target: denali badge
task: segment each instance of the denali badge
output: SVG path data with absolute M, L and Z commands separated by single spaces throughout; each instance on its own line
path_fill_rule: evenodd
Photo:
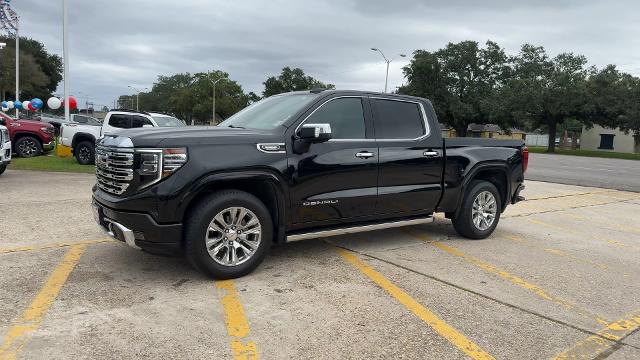
M 283 143 L 261 143 L 257 144 L 257 149 L 262 152 L 267 153 L 285 153 L 285 144 Z
M 326 205 L 335 204 L 339 202 L 338 200 L 322 200 L 320 201 L 311 201 L 303 202 L 303 206 L 307 206 Z

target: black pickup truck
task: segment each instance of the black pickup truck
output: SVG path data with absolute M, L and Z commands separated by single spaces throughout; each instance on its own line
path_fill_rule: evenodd
M 194 267 L 216 278 L 232 278 L 247 274 L 257 267 L 273 244 L 430 222 L 435 212 L 443 212 L 462 236 L 473 239 L 485 238 L 493 232 L 505 207 L 524 199 L 520 196 L 528 160 L 528 151 L 521 140 L 443 139 L 434 109 L 428 100 L 406 96 L 354 91 L 313 90 L 272 96 L 251 105 L 217 126 L 128 130 L 126 134 L 110 133 L 96 143 L 97 183 L 93 190 L 93 208 L 96 221 L 112 236 L 132 246 L 154 253 L 183 251 Z

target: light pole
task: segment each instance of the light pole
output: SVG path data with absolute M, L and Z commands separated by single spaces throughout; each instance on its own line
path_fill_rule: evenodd
M 63 0 L 63 67 L 64 89 L 64 103 L 65 121 L 69 122 L 70 118 L 69 99 L 69 91 L 70 89 L 68 71 L 69 66 L 68 45 L 68 0 Z
M 386 62 L 386 71 L 385 86 L 384 91 L 386 94 L 387 90 L 388 82 L 389 66 L 393 59 L 388 59 L 380 49 L 376 48 L 371 48 L 372 51 L 379 52 L 382 56 L 383 57 L 385 62 Z M 399 54 L 400 57 L 406 57 L 406 55 L 404 54 Z
M 211 83 L 212 81 L 213 89 L 213 108 L 212 113 L 213 117 L 212 120 L 215 124 L 216 118 L 215 114 L 216 106 L 216 84 L 222 80 L 228 79 L 226 77 L 222 77 L 214 81 L 215 80 L 210 79 Z M 209 78 L 211 78 L 211 73 L 209 73 Z
M 128 87 L 136 92 L 136 111 L 139 111 L 139 96 L 140 92 L 144 91 L 148 91 L 149 90 L 148 88 L 138 89 L 131 86 L 128 86 Z

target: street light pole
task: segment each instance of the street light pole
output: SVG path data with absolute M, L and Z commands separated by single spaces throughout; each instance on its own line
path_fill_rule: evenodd
M 213 105 L 212 116 L 213 116 L 212 120 L 215 124 L 216 118 L 215 113 L 216 107 L 216 84 L 220 81 L 226 79 L 226 77 L 223 77 L 216 80 L 215 81 L 211 79 L 210 81 L 212 82 L 213 88 L 213 99 L 212 101 Z M 209 73 L 209 77 L 211 77 L 211 73 Z
M 384 60 L 386 63 L 386 72 L 385 83 L 384 92 L 387 93 L 388 83 L 389 68 L 390 64 L 393 60 L 394 59 L 388 59 L 380 49 L 376 48 L 371 48 L 372 51 L 379 52 L 382 56 Z M 399 54 L 400 57 L 406 57 L 406 55 L 404 54 Z
M 16 54 L 15 53 L 16 59 L 16 94 L 15 98 L 16 96 L 15 102 L 19 101 L 19 18 L 16 22 Z M 19 111 L 16 107 L 16 119 L 20 118 L 19 117 Z
M 128 87 L 136 92 L 136 111 L 139 111 L 139 96 L 140 92 L 144 90 L 148 90 L 148 88 L 138 89 L 131 86 L 128 86 Z
M 69 92 L 70 88 L 69 83 L 68 69 L 69 67 L 68 44 L 68 0 L 63 0 L 63 66 L 64 88 L 64 103 L 65 121 L 70 121 L 69 96 Z

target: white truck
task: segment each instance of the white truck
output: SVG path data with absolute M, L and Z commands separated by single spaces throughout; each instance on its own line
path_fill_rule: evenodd
M 179 127 L 186 126 L 185 122 L 167 114 L 126 110 L 113 110 L 108 113 L 101 125 L 78 124 L 76 123 L 63 124 L 61 128 L 61 144 L 71 148 L 74 155 L 79 163 L 85 165 L 94 164 L 95 160 L 95 144 L 96 140 L 107 134 L 117 130 L 148 127 Z
M 8 130 L 5 126 L 0 125 L 0 175 L 5 171 L 8 165 L 11 161 L 11 148 L 12 150 L 10 138 Z

